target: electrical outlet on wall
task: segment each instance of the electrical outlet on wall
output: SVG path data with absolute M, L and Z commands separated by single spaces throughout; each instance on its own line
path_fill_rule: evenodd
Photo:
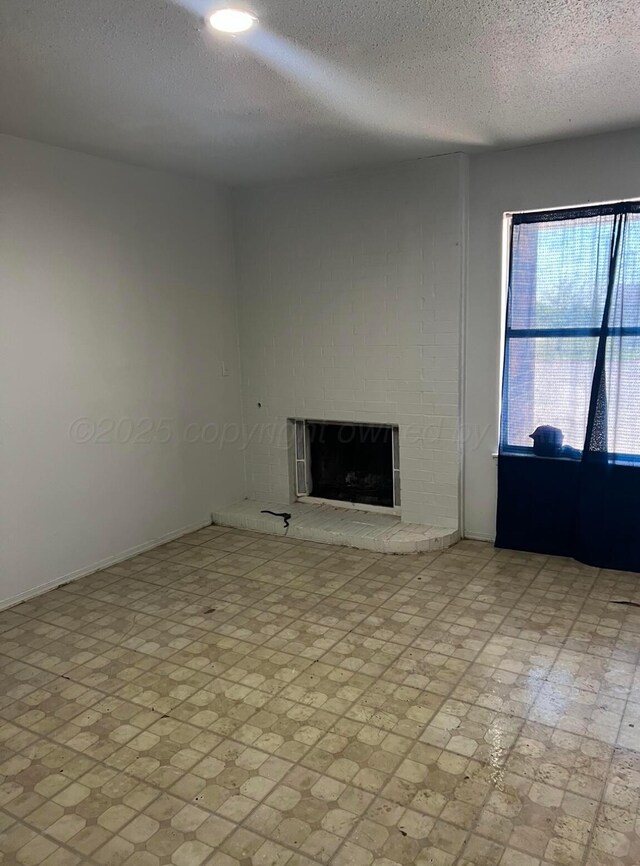
M 226 361 L 223 360 L 221 363 L 221 376 L 225 377 L 230 376 L 230 369 Z

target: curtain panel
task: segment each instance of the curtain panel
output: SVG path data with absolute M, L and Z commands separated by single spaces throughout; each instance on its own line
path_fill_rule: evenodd
M 498 471 L 497 546 L 570 556 L 596 566 L 640 571 L 640 202 L 513 215 L 512 219 Z

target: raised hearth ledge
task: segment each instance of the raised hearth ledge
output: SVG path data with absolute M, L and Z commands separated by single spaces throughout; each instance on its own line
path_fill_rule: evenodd
M 458 530 L 454 529 L 409 523 L 402 523 L 398 516 L 330 506 L 325 504 L 290 503 L 244 500 L 229 507 L 213 512 L 212 517 L 214 524 L 278 535 L 285 535 L 282 518 L 260 512 L 265 509 L 276 512 L 287 512 L 292 515 L 286 535 L 291 538 L 323 543 L 328 543 L 384 553 L 413 553 L 443 549 L 457 542 L 460 537 Z

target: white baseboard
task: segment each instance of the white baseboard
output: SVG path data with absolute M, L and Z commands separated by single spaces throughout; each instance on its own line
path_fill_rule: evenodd
M 464 538 L 466 539 L 487 542 L 494 543 L 495 539 L 495 536 L 490 536 L 478 533 L 468 532 L 464 532 Z
M 211 525 L 211 517 L 205 519 L 173 531 L 104 559 L 89 566 L 59 577 L 6 599 L 0 600 L 0 610 L 4 610 L 30 598 L 43 594 L 61 585 L 77 580 L 154 548 L 186 534 Z

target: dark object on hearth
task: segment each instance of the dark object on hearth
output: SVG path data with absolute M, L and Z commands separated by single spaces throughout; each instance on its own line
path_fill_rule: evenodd
M 261 513 L 268 514 L 278 517 L 282 518 L 284 522 L 284 528 L 288 529 L 290 521 L 292 516 L 291 513 L 285 512 L 276 512 L 266 509 L 261 511 Z
M 563 441 L 564 437 L 561 430 L 550 425 L 540 425 L 530 436 L 533 441 L 533 452 L 538 456 L 553 457 L 557 457 L 561 456 Z

